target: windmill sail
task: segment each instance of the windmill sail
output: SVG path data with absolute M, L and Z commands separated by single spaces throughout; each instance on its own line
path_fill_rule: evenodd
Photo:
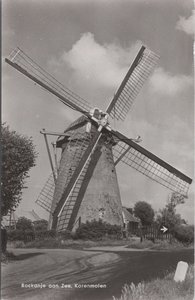
M 113 154 L 115 158 L 115 165 L 120 161 L 130 166 L 141 173 L 153 180 L 170 189 L 171 190 L 179 193 L 186 197 L 187 197 L 187 193 L 192 180 L 181 172 L 142 147 L 132 141 L 116 131 L 115 134 L 118 138 L 118 142 L 116 146 L 113 147 Z
M 53 174 L 50 175 L 47 181 L 37 199 L 35 202 L 47 211 L 53 214 L 61 199 L 63 202 L 63 208 L 62 208 L 58 218 L 57 229 L 59 231 L 67 229 L 70 221 L 74 224 L 72 213 L 76 203 L 81 186 L 83 182 L 84 177 L 90 161 L 89 158 L 88 162 L 80 175 L 67 199 L 62 198 L 65 191 L 81 158 L 83 153 L 87 148 L 89 144 L 90 140 L 89 134 L 85 133 L 72 132 L 70 127 L 68 134 L 71 134 L 71 139 L 67 142 L 66 151 L 66 155 L 62 155 L 60 163 L 60 167 L 58 171 L 57 183 L 54 182 Z M 78 119 L 82 122 L 81 118 Z
M 60 214 L 58 219 L 57 230 L 61 231 L 72 228 L 73 227 L 76 220 L 75 219 L 77 210 L 74 208 L 78 207 L 78 196 L 89 164 L 90 160 L 89 160 L 86 166 L 81 174 L 78 179 L 63 208 L 61 214 Z M 55 190 L 56 186 L 54 181 L 53 174 L 51 173 L 40 193 L 36 201 L 36 203 L 44 209 L 51 214 L 54 209 L 52 209 L 52 203 L 54 199 L 54 202 L 56 197 Z M 61 181 L 60 185 L 58 185 L 58 194 L 60 189 L 60 194 L 62 195 L 66 187 Z M 68 182 L 70 179 L 69 177 Z
M 142 46 L 139 52 L 130 68 L 121 84 L 109 106 L 107 110 L 111 117 L 115 119 L 124 121 L 124 120 L 132 105 L 136 97 L 147 79 L 153 70 L 159 58 L 156 54 L 143 46 Z
M 80 200 L 78 196 L 79 194 L 85 177 L 90 161 L 90 160 L 88 160 L 88 161 L 79 177 L 74 186 L 72 191 L 68 197 L 64 206 L 58 218 L 57 230 L 60 231 L 67 230 L 65 229 L 72 230 L 73 227 L 75 223 L 77 214 L 78 211 L 81 198 L 80 196 Z
M 78 178 L 74 178 L 74 184 L 71 184 L 76 171 L 84 153 L 86 150 L 90 142 L 90 135 L 85 132 L 80 132 L 74 131 L 76 132 L 70 132 L 67 134 L 71 134 L 70 140 L 67 143 L 66 147 L 63 151 L 60 163 L 60 167 L 58 173 L 58 178 L 55 191 L 54 193 L 52 206 L 51 211 L 52 213 L 57 215 L 60 224 L 64 222 L 67 223 L 69 220 L 71 212 L 70 211 L 70 206 L 72 210 L 72 208 L 75 203 L 81 185 L 77 183 L 81 183 L 80 177 L 84 176 L 83 175 L 83 171 L 79 174 Z M 66 193 L 69 187 L 69 194 Z
M 102 133 L 98 131 L 94 135 L 92 139 L 83 153 L 79 149 L 78 153 L 82 153 L 81 159 L 73 172 L 72 176 L 66 187 L 66 188 L 55 208 L 53 215 L 53 229 L 55 229 L 57 225 L 58 218 L 61 214 L 64 207 L 65 206 L 69 196 L 70 196 L 80 176 L 85 168 L 93 153 L 102 135 Z
M 58 147 L 62 148 L 62 152 L 60 164 L 57 174 L 56 185 L 51 174 L 39 197 L 36 202 L 48 211 L 52 217 L 52 228 L 61 231 L 67 229 L 72 231 L 77 218 L 82 216 L 84 222 L 92 218 L 98 219 L 100 210 L 105 209 L 105 218 L 108 222 L 122 226 L 122 207 L 116 174 L 115 169 L 115 165 L 120 161 L 133 168 L 151 179 L 172 190 L 186 196 L 192 180 L 188 177 L 159 158 L 123 135 L 116 131 L 112 130 L 108 122 L 108 115 L 119 120 L 124 120 L 136 97 L 145 82 L 151 73 L 159 57 L 156 54 L 142 46 L 138 54 L 114 97 L 108 107 L 105 113 L 97 109 L 92 109 L 92 106 L 82 98 L 71 91 L 44 70 L 37 64 L 19 48 L 15 49 L 6 60 L 7 63 L 55 96 L 67 106 L 82 113 L 84 115 L 73 123 L 69 127 L 57 140 Z
M 36 201 L 35 202 L 44 209 L 50 213 L 51 211 L 52 202 L 54 193 L 55 185 L 54 180 L 53 173 L 51 173 L 45 184 L 42 189 Z
M 19 48 L 17 48 L 13 51 L 12 51 L 9 57 L 5 59 L 6 62 L 26 76 L 54 95 L 62 102 L 71 108 L 79 111 L 85 114 L 89 111 L 92 107 L 88 102 L 73 92 L 58 81 L 36 63 L 26 54 Z

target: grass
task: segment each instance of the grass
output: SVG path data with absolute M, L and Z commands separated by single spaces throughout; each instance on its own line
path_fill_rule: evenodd
M 144 240 L 143 242 L 137 241 L 129 243 L 129 246 L 128 244 L 127 248 L 140 249 L 147 249 L 153 247 L 154 243 L 153 242 L 148 240 Z
M 165 240 L 159 240 L 154 243 L 152 241 L 148 240 L 144 240 L 143 242 L 133 242 L 128 244 L 127 248 L 142 249 L 147 249 L 145 248 L 152 250 L 179 250 L 189 248 L 193 248 L 194 246 L 194 244 L 188 245 L 184 245 L 181 243 L 175 240 L 170 243 L 169 241 Z
M 176 282 L 173 280 L 174 276 L 174 272 L 169 274 L 163 279 L 156 279 L 152 281 L 147 283 L 143 282 L 136 285 L 133 282 L 129 285 L 125 284 L 122 290 L 121 297 L 116 299 L 113 295 L 113 300 L 193 300 L 194 290 L 194 266 L 190 265 L 187 273 L 185 281 L 181 282 Z
M 66 240 L 55 238 L 46 238 L 48 239 L 36 240 L 25 243 L 21 241 L 19 241 L 9 242 L 8 246 L 11 248 L 46 248 L 50 249 L 54 248 L 71 248 L 80 249 L 98 246 L 117 246 L 126 245 L 127 241 L 126 240 L 122 240 L 104 239 L 95 241 L 91 240 L 78 240 L 66 239 Z
M 163 240 L 165 241 L 159 241 L 152 246 L 151 249 L 156 250 L 176 250 L 184 248 L 189 248 L 193 245 L 190 245 L 186 246 L 181 243 L 177 241 L 173 241 L 171 244 L 169 241 Z
M 164 250 L 178 250 L 186 247 L 180 243 L 175 241 L 170 244 L 168 241 L 157 241 L 154 243 L 149 240 L 145 240 L 141 242 L 137 239 L 130 238 L 128 239 L 123 239 L 119 240 L 111 238 L 104 238 L 100 240 L 85 240 L 63 239 L 58 237 L 54 238 L 50 237 L 43 239 L 37 239 L 33 241 L 24 243 L 23 241 L 17 241 L 9 242 L 8 245 L 11 248 L 46 248 L 50 249 L 61 248 L 61 249 L 66 248 L 71 248 L 80 249 L 92 247 L 111 246 L 126 246 L 127 248 L 138 249 Z M 192 247 L 193 245 L 187 247 Z

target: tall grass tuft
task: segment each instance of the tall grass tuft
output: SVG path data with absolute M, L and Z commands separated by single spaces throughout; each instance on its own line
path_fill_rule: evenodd
M 185 281 L 181 282 L 175 282 L 173 279 L 175 273 L 170 273 L 163 279 L 156 279 L 150 282 L 146 283 L 139 283 L 137 286 L 133 283 L 129 284 L 131 285 L 125 284 L 122 290 L 120 299 L 113 296 L 113 300 L 193 300 L 194 290 L 194 266 L 190 264 Z
M 133 283 L 129 284 L 131 285 L 125 284 L 124 287 L 122 289 L 122 294 L 120 298 L 118 299 L 113 296 L 113 300 L 127 300 L 131 299 L 136 300 L 141 300 L 145 294 L 145 284 L 143 283 L 139 283 L 137 286 Z

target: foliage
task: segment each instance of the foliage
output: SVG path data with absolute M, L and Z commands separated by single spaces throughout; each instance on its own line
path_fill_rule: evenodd
M 194 289 L 194 269 L 192 265 L 190 265 L 187 274 L 186 278 L 184 282 L 175 282 L 173 279 L 175 272 L 169 274 L 162 279 L 155 279 L 150 282 L 143 282 L 136 285 L 133 282 L 129 285 L 125 284 L 122 290 L 121 297 L 117 298 L 113 297 L 113 300 L 158 300 L 163 300 L 167 299 L 172 300 L 189 300 L 193 299 Z
M 127 240 L 119 240 L 108 237 L 104 237 L 100 240 L 92 240 L 70 239 L 62 239 L 62 238 L 58 236 L 52 237 L 47 237 L 46 239 L 46 236 L 43 238 L 39 236 L 39 238 L 37 237 L 33 240 L 26 242 L 15 240 L 17 241 L 9 241 L 9 246 L 12 248 L 37 248 L 64 249 L 68 248 L 75 249 L 83 249 L 93 247 L 98 247 L 107 246 L 111 247 L 116 246 L 126 246 L 127 244 Z
M 68 230 L 66 230 L 58 233 L 58 237 L 59 237 L 64 240 L 70 239 L 73 238 L 74 234 L 70 231 Z
M 142 249 L 149 248 L 153 247 L 154 243 L 152 241 L 148 240 L 144 240 L 143 242 L 138 241 L 132 242 L 130 245 L 129 244 L 127 248 Z
M 167 207 L 167 208 L 171 207 L 169 208 L 172 209 L 176 208 L 177 205 L 182 204 L 186 201 L 183 200 L 185 199 L 184 196 L 176 192 L 173 192 L 171 195 L 170 199 L 168 200 Z
M 184 249 L 184 245 L 183 244 L 178 242 L 176 239 L 172 239 L 172 241 L 171 242 L 167 240 L 159 240 L 156 242 L 155 243 L 151 248 L 153 250 L 173 250 Z
M 7 238 L 8 240 L 7 232 L 5 228 L 1 228 L 1 252 L 4 253 L 6 252 L 7 246 Z
M 18 229 L 14 230 L 8 231 L 8 240 L 11 241 L 21 241 L 26 242 L 34 240 L 35 236 L 35 234 L 33 230 L 27 229 L 25 230 Z
M 46 231 L 48 227 L 48 221 L 43 219 L 35 221 L 33 223 L 34 226 L 34 230 L 37 232 L 38 231 Z
M 9 263 L 10 261 L 17 260 L 17 257 L 13 252 L 7 251 L 3 253 L 2 252 L 1 258 L 1 262 L 4 263 Z
M 85 224 L 81 224 L 81 226 L 76 230 L 75 235 L 75 239 L 101 239 L 105 236 L 115 236 L 115 238 L 121 238 L 121 227 L 116 225 L 112 225 L 105 222 L 101 222 L 103 221 L 101 220 L 98 221 L 94 220 L 90 222 L 88 220 Z
M 152 224 L 154 217 L 154 211 L 152 207 L 149 203 L 142 201 L 140 201 L 136 203 L 134 207 L 134 213 L 136 217 L 140 218 L 142 225 L 148 225 Z
M 33 231 L 33 224 L 31 220 L 24 217 L 20 217 L 17 222 L 16 225 L 16 229 L 19 230 L 24 231 L 29 230 Z
M 56 237 L 56 231 L 52 230 L 35 231 L 33 227 L 30 230 L 30 227 L 24 229 L 24 227 L 22 226 L 15 230 L 8 231 L 8 240 L 11 241 L 25 241 L 23 242 L 31 241 L 37 239 L 45 240 L 48 239 L 55 239 Z
M 192 225 L 181 225 L 179 226 L 175 226 L 174 231 L 174 237 L 180 242 L 188 245 L 194 242 L 194 226 Z
M 160 210 L 160 214 L 158 215 L 157 216 L 156 221 L 159 225 L 161 228 L 163 225 L 167 227 L 170 233 L 173 233 L 174 231 L 175 226 L 177 226 L 181 224 L 182 220 L 180 215 L 173 212 L 168 211 L 165 207 L 164 209 Z
M 58 235 L 57 234 L 55 230 L 41 230 L 39 231 L 35 231 L 35 235 L 36 239 L 43 239 L 54 238 Z
M 32 137 L 27 137 L 20 134 L 15 131 L 10 131 L 9 127 L 4 124 L 1 127 L 1 133 L 2 155 L 2 165 L 1 188 L 1 193 L 2 201 L 1 210 L 2 216 L 7 215 L 9 211 L 17 207 L 21 199 L 22 191 L 25 187 L 25 181 L 28 176 L 29 169 L 35 165 L 35 161 L 37 154 L 35 148 L 33 144 Z
M 27 242 L 32 240 L 35 238 L 35 234 L 33 224 L 31 220 L 24 217 L 20 217 L 17 222 L 16 225 L 16 229 L 14 230 L 8 231 L 8 240 L 11 241 L 22 241 Z
M 159 241 L 155 244 L 150 241 L 146 240 L 142 242 L 136 241 L 132 238 L 128 240 L 117 239 L 112 236 L 104 236 L 101 240 L 97 239 L 89 240 L 74 239 L 71 235 L 71 239 L 67 239 L 58 234 L 56 236 L 54 231 L 43 231 L 35 232 L 35 236 L 28 232 L 24 234 L 24 231 L 16 232 L 14 231 L 8 232 L 9 238 L 9 247 L 14 248 L 48 248 L 64 249 L 68 248 L 77 249 L 84 249 L 90 247 L 95 247 L 110 246 L 108 247 L 118 246 L 130 248 L 134 248 L 141 249 L 148 248 L 156 250 L 174 250 L 183 249 L 187 247 L 175 239 L 171 244 L 166 241 Z
M 144 283 L 140 283 L 136 286 L 133 282 L 129 285 L 127 284 L 126 283 L 122 289 L 122 294 L 119 300 L 137 300 L 145 299 L 145 285 Z M 114 297 L 113 298 L 114 300 L 118 300 Z M 143 297 L 144 295 L 144 299 Z
M 159 213 L 156 218 L 156 222 L 160 227 L 164 225 L 165 226 L 168 228 L 170 233 L 174 233 L 174 228 L 179 225 L 186 222 L 181 218 L 180 214 L 177 214 L 176 211 L 176 207 L 179 203 L 180 204 L 184 203 L 184 198 L 183 196 L 178 194 L 179 193 L 172 193 L 172 194 L 165 207 L 159 211 Z
M 83 249 L 83 248 L 96 246 L 95 242 L 91 241 L 71 240 L 65 240 L 65 241 L 58 238 L 48 238 L 46 239 L 36 239 L 30 242 L 23 244 L 22 248 L 38 248 L 57 249 L 62 249 L 66 248 L 77 249 Z M 19 242 L 16 242 L 16 246 L 13 243 L 12 247 L 15 247 L 13 246 L 17 247 L 18 243 Z

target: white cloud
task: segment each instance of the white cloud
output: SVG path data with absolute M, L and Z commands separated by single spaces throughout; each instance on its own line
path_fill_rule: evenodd
M 165 71 L 161 68 L 157 68 L 154 72 L 152 76 L 150 78 L 150 87 L 152 92 L 159 93 L 163 95 L 172 96 L 174 96 L 180 93 L 186 89 L 193 85 L 193 78 L 189 76 L 185 75 L 173 75 L 168 72 Z
M 130 63 L 135 56 L 140 46 L 140 41 L 131 47 L 124 49 L 121 46 L 114 43 L 101 45 L 95 41 L 93 34 L 89 33 L 84 33 L 81 37 L 73 46 L 71 50 L 63 53 L 62 59 L 67 65 L 73 69 L 76 76 L 78 76 L 84 80 L 90 80 L 90 83 L 99 86 L 111 88 L 117 88 L 127 71 Z
M 183 31 L 188 34 L 191 35 L 195 34 L 194 33 L 195 25 L 195 12 L 193 9 L 192 15 L 188 18 L 182 17 L 180 16 L 179 20 L 176 25 L 176 28 L 179 30 Z
M 62 52 L 58 57 L 51 57 L 48 63 L 48 68 L 61 82 L 65 82 L 68 87 L 84 98 L 93 105 L 100 107 L 105 109 L 124 78 L 132 62 L 135 58 L 141 46 L 141 42 L 138 41 L 133 44 L 123 47 L 115 41 L 108 44 L 101 44 L 96 41 L 92 33 L 84 33 L 72 46 L 71 50 Z
M 142 43 L 139 41 L 129 47 L 124 48 L 120 45 L 116 43 L 105 44 L 101 45 L 95 39 L 93 33 L 84 33 L 78 41 L 77 40 L 70 50 L 63 52 L 60 58 L 52 58 L 49 63 L 52 70 L 56 70 L 56 75 L 61 72 L 63 76 L 68 72 L 67 77 L 75 83 L 75 85 L 79 85 L 88 90 L 93 89 L 96 93 L 95 89 L 101 88 L 101 91 L 105 91 L 105 96 L 108 91 L 110 91 L 110 95 L 117 89 L 125 75 L 130 65 L 134 59 Z M 157 68 L 151 76 L 150 79 L 149 92 L 156 93 L 160 95 L 173 97 L 186 90 L 193 85 L 193 78 L 190 76 L 179 74 L 173 75 L 161 68 Z

